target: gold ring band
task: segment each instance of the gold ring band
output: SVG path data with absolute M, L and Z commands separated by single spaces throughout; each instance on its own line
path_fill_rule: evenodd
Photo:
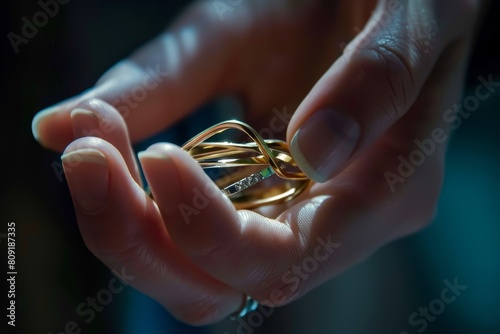
M 245 123 L 235 120 L 229 120 L 212 126 L 194 137 L 181 147 L 192 156 L 206 172 L 210 169 L 223 169 L 222 175 L 212 178 L 218 186 L 230 199 L 237 209 L 250 209 L 265 205 L 284 203 L 296 197 L 306 189 L 311 181 L 300 169 L 289 152 L 288 145 L 284 141 L 273 139 L 263 139 L 255 130 Z M 245 143 L 221 142 L 207 142 L 211 137 L 231 129 L 243 131 L 252 141 Z M 258 187 L 254 187 L 275 176 L 274 181 Z

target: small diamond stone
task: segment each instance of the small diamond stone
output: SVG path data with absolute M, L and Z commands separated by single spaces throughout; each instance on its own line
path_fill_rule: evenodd
M 239 191 L 243 190 L 243 187 L 239 181 L 238 183 L 236 183 L 234 184 L 237 191 Z
M 252 185 L 251 183 L 251 179 L 247 178 L 246 178 L 242 180 L 243 185 L 245 189 L 251 186 Z
M 228 196 L 230 196 L 242 191 L 254 185 L 270 176 L 274 174 L 274 172 L 270 166 L 268 168 L 244 178 L 221 190 Z
M 252 175 L 253 183 L 256 183 L 262 180 L 263 180 L 263 178 L 261 174 L 259 173 L 255 173 L 257 174 Z

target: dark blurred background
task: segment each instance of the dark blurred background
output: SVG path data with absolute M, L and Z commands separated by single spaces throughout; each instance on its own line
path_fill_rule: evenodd
M 85 248 L 78 231 L 66 183 L 56 175 L 53 167 L 60 161 L 58 154 L 42 149 L 32 137 L 31 120 L 37 111 L 90 87 L 105 70 L 164 29 L 188 2 L 179 0 L 144 0 L 70 1 L 25 45 L 21 43 L 18 54 L 14 52 L 6 34 L 20 32 L 23 17 L 30 17 L 41 9 L 36 1 L 2 1 L 0 25 L 2 29 L 2 56 L 1 69 L 2 91 L 1 128 L 3 177 L 1 191 L 0 249 L 2 259 L 6 259 L 6 242 L 7 222 L 14 221 L 17 226 L 17 260 L 18 272 L 16 290 L 17 312 L 16 329 L 7 328 L 7 333 L 61 333 L 68 322 L 75 321 L 84 333 L 149 333 L 331 333 L 346 334 L 369 333 L 416 333 L 421 326 L 411 326 L 408 318 L 421 307 L 439 306 L 438 300 L 448 280 L 468 287 L 434 319 L 429 320 L 425 333 L 484 334 L 500 333 L 500 158 L 499 151 L 500 93 L 496 92 L 457 129 L 450 144 L 444 186 L 435 223 L 423 231 L 390 244 L 365 261 L 291 305 L 278 309 L 260 325 L 260 318 L 248 319 L 254 326 L 228 321 L 213 326 L 194 328 L 179 323 L 153 301 L 129 287 L 119 294 L 87 325 L 75 312 L 77 306 L 106 287 L 113 275 Z M 500 4 L 493 0 L 472 55 L 464 96 L 471 94 L 478 83 L 478 76 L 488 77 L 491 73 L 500 82 Z M 186 120 L 165 134 L 175 142 L 177 133 L 190 136 L 190 121 Z M 7 323 L 6 316 L 1 314 L 1 327 Z M 3 299 L 0 310 L 8 306 Z

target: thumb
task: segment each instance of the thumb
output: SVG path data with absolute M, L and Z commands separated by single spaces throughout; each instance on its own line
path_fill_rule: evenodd
M 384 1 L 377 8 L 363 30 L 346 48 L 343 55 L 337 60 L 316 84 L 298 108 L 289 125 L 287 135 L 294 158 L 305 173 L 317 182 L 325 182 L 341 171 L 343 167 L 361 151 L 373 143 L 392 125 L 403 116 L 415 100 L 454 30 L 444 31 L 443 27 L 437 26 L 433 8 L 421 9 L 425 2 L 398 1 L 397 7 L 389 1 Z

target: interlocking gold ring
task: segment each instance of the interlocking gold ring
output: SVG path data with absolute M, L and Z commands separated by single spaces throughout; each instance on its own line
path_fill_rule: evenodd
M 212 176 L 215 183 L 230 199 L 237 209 L 250 209 L 265 205 L 283 203 L 295 198 L 307 188 L 311 181 L 300 169 L 289 152 L 288 145 L 284 141 L 273 139 L 263 139 L 258 132 L 248 125 L 238 120 L 229 120 L 217 124 L 207 129 L 186 142 L 182 147 L 187 152 L 207 171 L 211 169 L 220 169 L 222 175 Z M 252 140 L 246 143 L 220 142 L 207 142 L 208 139 L 229 129 L 240 130 Z M 271 178 L 274 174 L 277 178 Z

